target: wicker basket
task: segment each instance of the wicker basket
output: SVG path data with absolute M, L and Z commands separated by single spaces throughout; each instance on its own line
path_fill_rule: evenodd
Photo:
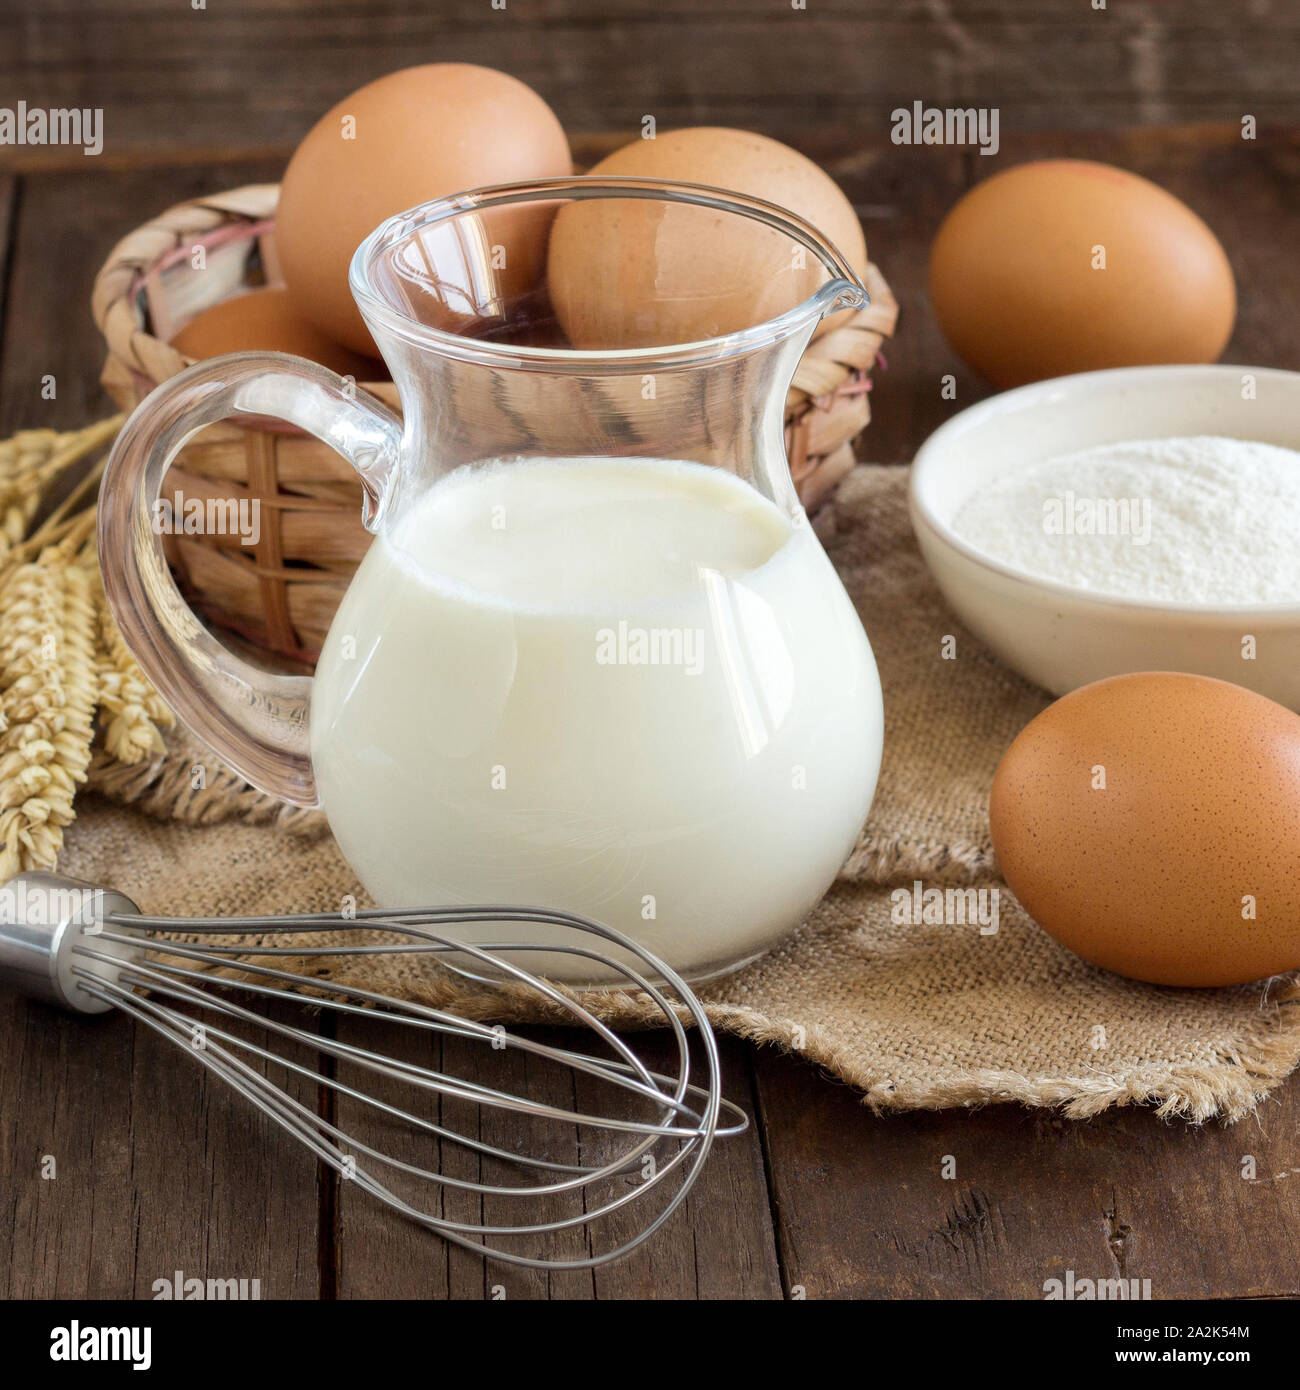
M 256 547 L 243 546 L 236 535 L 168 536 L 168 558 L 188 599 L 207 620 L 291 661 L 313 664 L 339 601 L 371 538 L 361 524 L 361 487 L 349 465 L 320 441 L 291 429 L 217 425 L 203 431 L 183 449 L 168 476 L 168 489 L 191 498 L 258 499 L 262 513 L 261 537 Z M 95 280 L 91 310 L 109 348 L 102 383 L 122 408 L 131 409 L 157 385 L 191 364 L 167 341 L 198 312 L 244 288 L 281 283 L 273 238 L 278 185 L 256 185 L 177 205 L 127 236 L 114 248 Z M 805 505 L 813 511 L 854 463 L 853 441 L 869 421 L 870 371 L 897 318 L 897 305 L 878 269 L 868 267 L 869 307 L 814 342 L 799 367 L 786 401 L 786 442 L 795 480 Z M 362 384 L 365 390 L 398 409 L 394 385 L 388 381 Z M 205 269 L 197 275 L 190 266 L 196 246 L 204 247 Z

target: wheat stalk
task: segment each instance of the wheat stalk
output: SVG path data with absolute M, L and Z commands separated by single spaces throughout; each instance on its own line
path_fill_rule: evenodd
M 126 646 L 109 609 L 93 547 L 87 544 L 81 559 L 90 579 L 97 620 L 98 649 L 96 659 L 97 693 L 106 752 L 117 761 L 130 766 L 166 751 L 161 728 L 172 728 L 175 721 L 171 710 L 150 684 Z
M 0 566 L 21 545 L 51 483 L 63 472 L 114 437 L 124 418 L 119 415 L 81 431 L 62 433 L 49 429 L 23 430 L 0 442 Z
M 75 433 L 28 429 L 0 442 L 0 882 L 23 870 L 54 867 L 66 827 L 74 821 L 74 795 L 87 778 L 98 711 L 102 713 L 105 756 L 132 765 L 165 752 L 160 728 L 172 726 L 173 717 L 128 652 L 109 611 L 94 549 L 95 499 L 105 460 L 90 468 L 58 506 L 28 535 L 52 481 L 110 441 L 121 427 L 121 415 Z
M 76 556 L 85 539 L 73 534 L 14 571 L 0 592 L 0 812 L 0 881 L 31 868 L 53 868 L 63 841 L 63 830 L 74 818 L 73 800 L 77 787 L 86 780 L 93 738 L 98 685 L 96 669 L 97 615 L 89 572 Z

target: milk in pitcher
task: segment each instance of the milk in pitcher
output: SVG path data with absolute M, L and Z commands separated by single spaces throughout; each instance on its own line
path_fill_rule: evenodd
M 800 920 L 824 892 L 855 841 L 873 796 L 882 744 L 882 712 L 873 657 L 855 611 L 802 515 L 794 521 L 743 481 L 717 467 L 665 460 L 584 458 L 464 466 L 437 482 L 376 536 L 337 613 L 318 666 L 311 715 L 312 760 L 323 804 L 343 853 L 381 907 L 480 903 L 546 906 L 586 915 L 625 931 L 691 979 L 758 954 Z M 580 961 L 533 955 L 520 962 L 567 980 L 594 979 Z M 464 940 L 515 940 L 519 928 L 457 927 Z

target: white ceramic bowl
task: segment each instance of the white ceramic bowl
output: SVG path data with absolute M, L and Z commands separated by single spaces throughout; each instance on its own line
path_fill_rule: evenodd
M 910 515 L 922 552 L 944 596 L 965 625 L 1015 670 L 1058 696 L 1100 677 L 1141 670 L 1180 670 L 1213 676 L 1249 687 L 1293 709 L 1300 709 L 1300 594 L 1294 603 L 1213 607 L 1102 596 L 1026 575 L 984 555 L 952 531 L 951 522 L 967 499 L 991 481 L 1034 461 L 1104 443 L 1155 437 L 1221 435 L 1300 449 L 1300 373 L 1217 364 L 1114 369 L 1048 380 L 1004 393 L 964 410 L 937 430 L 916 455 L 911 478 Z M 1255 659 L 1243 659 L 1244 637 L 1254 636 Z

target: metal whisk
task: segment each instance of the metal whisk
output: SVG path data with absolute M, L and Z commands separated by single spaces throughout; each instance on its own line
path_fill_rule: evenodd
M 120 1009 L 185 1050 L 344 1177 L 403 1215 L 467 1249 L 514 1265 L 582 1270 L 619 1258 L 650 1237 L 685 1199 L 716 1137 L 740 1134 L 748 1124 L 743 1112 L 721 1098 L 717 1044 L 699 1001 L 674 971 L 625 935 L 594 921 L 560 912 L 509 907 L 433 908 L 226 918 L 147 917 L 121 893 L 47 873 L 28 873 L 0 888 L 0 983 L 82 1015 Z M 646 1108 L 640 1119 L 559 1107 L 276 1020 L 238 1001 L 291 997 L 294 989 L 309 989 L 311 1008 L 476 1042 L 498 1054 L 514 1049 L 594 1079 Z M 269 959 L 430 954 L 469 978 L 526 987 L 596 1035 L 610 1056 L 549 1045 L 508 1030 L 360 987 L 280 969 Z M 620 1037 L 566 992 L 508 958 L 533 951 L 572 956 L 617 974 L 619 984 L 645 992 L 677 1043 L 677 1061 L 671 1075 L 649 1070 Z M 533 1183 L 476 1181 L 424 1168 L 348 1134 L 260 1071 L 259 1062 L 308 1079 L 440 1144 L 450 1144 L 537 1177 Z M 582 1213 L 552 1220 L 462 1221 L 422 1209 L 394 1191 L 375 1171 L 387 1168 L 433 1188 L 528 1202 L 580 1193 Z M 522 1117 L 519 1149 L 500 1147 L 454 1127 L 444 1115 L 424 1117 L 364 1089 L 366 1077 L 409 1086 L 425 1097 L 461 1101 Z M 633 1236 L 610 1249 L 571 1259 L 532 1254 L 494 1241 L 533 1240 L 582 1226 L 590 1228 L 634 1203 L 645 1216 Z M 606 1161 L 564 1162 L 526 1150 L 522 1131 L 533 1120 L 569 1127 L 581 1146 L 602 1134 L 617 1136 L 619 1150 Z M 467 923 L 519 923 L 519 939 L 473 945 L 443 934 L 441 928 Z M 229 1030 L 226 1023 L 240 1022 L 317 1053 L 327 1065 L 313 1067 Z M 571 930 L 574 944 L 528 941 L 529 924 Z M 704 1065 L 694 1078 L 683 1014 L 697 1029 Z M 306 937 L 302 945 L 264 946 L 264 933 Z M 592 1189 L 618 1178 L 615 1195 L 592 1195 Z M 342 1079 L 350 1068 L 362 1074 L 356 1085 Z

